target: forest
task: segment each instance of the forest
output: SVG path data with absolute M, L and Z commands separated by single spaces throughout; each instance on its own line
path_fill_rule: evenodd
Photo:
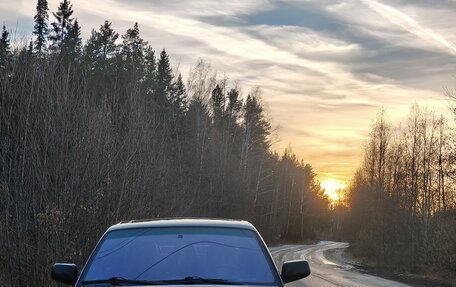
M 456 196 L 455 188 L 456 162 L 454 130 L 445 118 L 429 108 L 414 104 L 411 108 L 406 122 L 402 125 L 396 126 L 391 123 L 385 110 L 380 110 L 373 124 L 366 143 L 363 163 L 354 177 L 348 190 L 349 209 L 339 210 L 342 220 L 344 238 L 352 243 L 352 250 L 354 254 L 369 261 L 375 265 L 401 272 L 411 272 L 444 278 L 449 282 L 455 282 L 456 276 Z M 454 92 L 447 95 L 454 100 Z
M 268 243 L 301 242 L 328 237 L 351 242 L 353 254 L 382 265 L 418 272 L 431 267 L 442 272 L 456 273 L 456 207 L 455 185 L 456 173 L 454 132 L 448 119 L 417 105 L 412 107 L 407 124 L 403 127 L 392 126 L 385 111 L 379 112 L 366 143 L 364 161 L 348 188 L 346 198 L 335 207 L 325 195 L 311 165 L 301 160 L 289 149 L 279 154 L 271 148 L 271 135 L 274 131 L 262 101 L 260 86 L 243 95 L 239 83 L 219 74 L 204 60 L 198 59 L 186 78 L 172 64 L 166 49 L 155 50 L 141 35 L 138 22 L 122 34 L 113 30 L 108 19 L 84 41 L 81 36 L 81 26 L 73 16 L 73 4 L 65 0 L 50 14 L 47 0 L 37 0 L 32 40 L 26 44 L 14 43 L 7 27 L 3 26 L 0 45 L 0 286 L 50 286 L 49 269 L 54 262 L 74 262 L 81 266 L 106 228 L 124 219 L 172 217 L 223 217 L 249 220 L 258 228 Z

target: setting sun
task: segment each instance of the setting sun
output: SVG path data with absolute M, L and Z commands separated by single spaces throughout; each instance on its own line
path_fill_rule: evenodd
M 342 196 L 342 191 L 348 186 L 344 183 L 342 183 L 336 180 L 334 180 L 326 179 L 321 182 L 320 185 L 324 190 L 324 194 L 328 196 L 330 200 L 334 202 L 340 200 Z

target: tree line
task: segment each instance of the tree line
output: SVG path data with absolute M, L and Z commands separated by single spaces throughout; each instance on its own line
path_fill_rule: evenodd
M 446 282 L 455 282 L 456 276 L 456 165 L 455 132 L 447 119 L 428 108 L 416 104 L 411 107 L 406 123 L 398 126 L 392 125 L 385 110 L 381 110 L 374 121 L 366 144 L 363 164 L 354 177 L 348 191 L 348 202 L 350 209 L 339 213 L 343 214 L 344 235 L 351 243 L 354 254 L 375 265 L 399 272 L 412 272 L 444 278 Z
M 138 22 L 121 36 L 111 28 L 111 22 L 106 21 L 84 42 L 70 1 L 64 0 L 50 16 L 47 0 L 38 0 L 34 19 L 33 40 L 26 45 L 12 45 L 7 27 L 3 26 L 0 42 L 0 268 L 0 286 L 41 286 L 50 285 L 49 268 L 54 261 L 76 262 L 81 266 L 101 234 L 110 225 L 126 219 L 184 216 L 228 217 L 247 219 L 256 225 L 269 242 L 281 240 L 301 240 L 314 237 L 329 224 L 328 199 L 324 196 L 311 166 L 301 161 L 289 150 L 282 155 L 272 151 L 270 137 L 272 129 L 261 101 L 261 90 L 255 87 L 244 97 L 238 85 L 214 72 L 206 62 L 199 60 L 185 80 L 178 70 L 171 68 L 169 56 L 164 49 L 158 54 L 141 36 Z

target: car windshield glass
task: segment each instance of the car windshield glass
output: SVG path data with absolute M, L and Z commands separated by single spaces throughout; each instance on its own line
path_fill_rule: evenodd
M 273 271 L 272 266 L 256 233 L 249 230 L 233 228 L 152 228 L 130 229 L 112 231 L 106 234 L 92 256 L 82 276 L 80 281 L 101 280 L 115 277 L 133 280 L 177 280 L 190 277 L 220 279 L 241 284 L 264 285 L 277 285 L 277 277 Z

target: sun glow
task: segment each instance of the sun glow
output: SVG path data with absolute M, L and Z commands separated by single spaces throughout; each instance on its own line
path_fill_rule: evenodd
M 336 180 L 328 179 L 324 179 L 320 184 L 320 185 L 324 190 L 324 194 L 328 196 L 328 197 L 332 202 L 336 202 L 342 199 L 344 189 L 346 189 L 347 185 Z

